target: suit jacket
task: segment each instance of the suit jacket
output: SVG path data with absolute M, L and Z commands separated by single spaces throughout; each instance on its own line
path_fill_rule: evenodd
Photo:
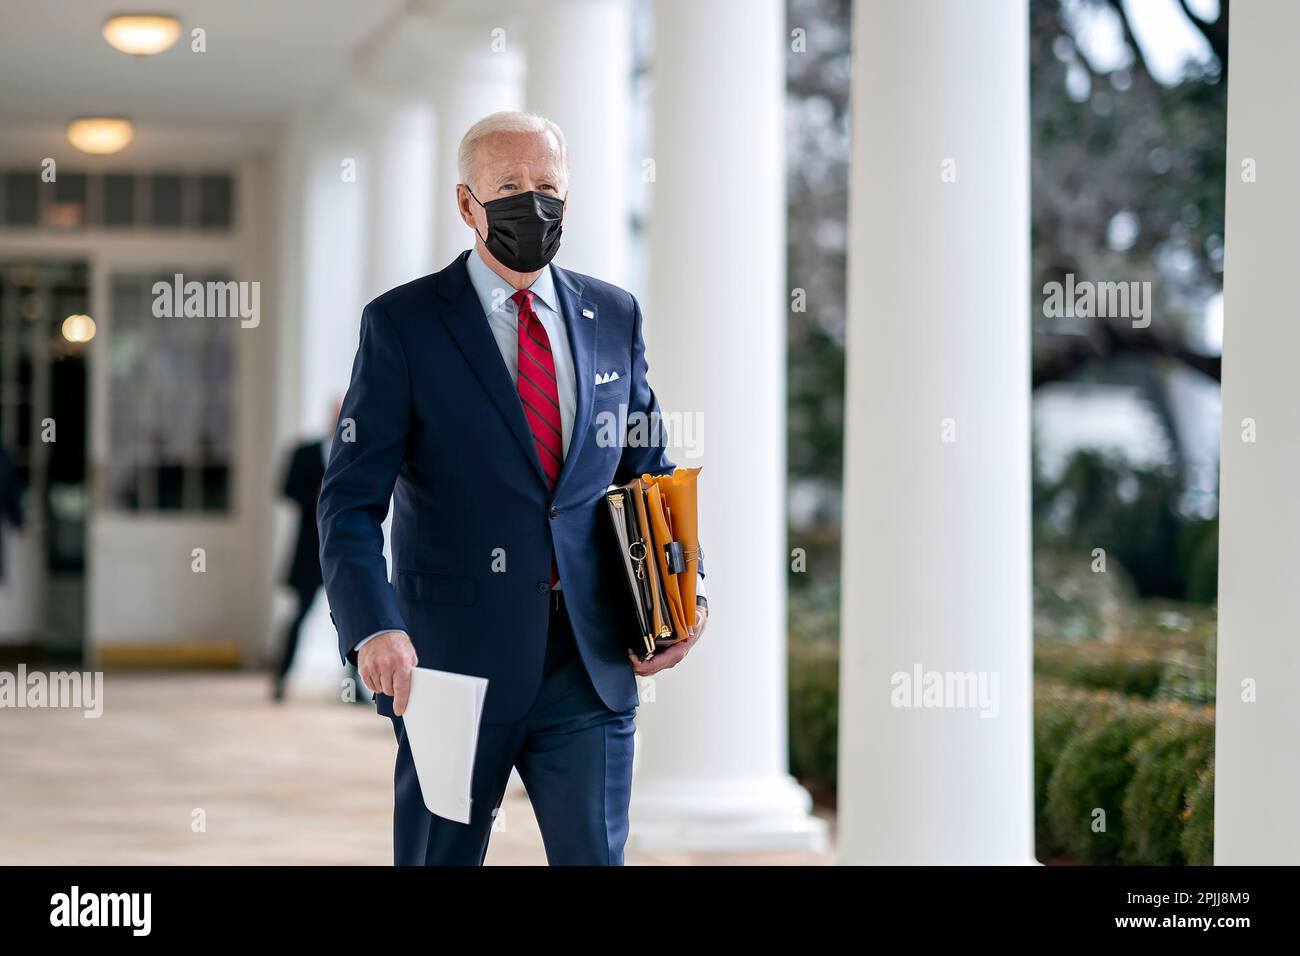
M 325 586 L 345 659 L 360 640 L 380 630 L 406 630 L 423 666 L 488 678 L 483 720 L 502 723 L 523 717 L 539 690 L 547 638 L 552 547 L 580 654 L 601 700 L 614 711 L 635 707 L 638 694 L 621 629 L 631 625 L 620 564 L 599 507 L 604 489 L 643 473 L 664 474 L 674 469 L 663 448 L 662 429 L 648 430 L 654 441 L 597 440 L 601 424 L 638 411 L 658 417 L 658 403 L 647 381 L 641 311 L 632 295 L 602 281 L 551 266 L 576 369 L 577 398 L 573 437 L 553 494 L 549 491 L 522 406 L 466 270 L 467 251 L 445 269 L 389 291 L 368 304 L 363 312 L 359 346 L 317 508 Z M 392 582 L 387 577 L 381 528 L 392 496 Z M 380 712 L 391 714 L 391 698 L 380 695 Z
M 316 515 L 319 495 L 325 471 L 323 442 L 318 440 L 301 444 L 295 448 L 290 460 L 283 487 L 283 495 L 295 503 L 300 511 L 300 522 L 294 550 L 285 582 L 299 591 L 319 588 L 323 582 L 319 551 L 319 537 Z

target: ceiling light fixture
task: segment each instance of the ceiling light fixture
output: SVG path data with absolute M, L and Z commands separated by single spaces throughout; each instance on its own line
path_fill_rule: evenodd
M 65 340 L 73 344 L 84 344 L 94 338 L 96 331 L 96 324 L 90 316 L 83 314 L 74 314 L 66 317 L 61 326 L 61 331 Z
M 118 50 L 132 55 L 143 56 L 158 54 L 172 46 L 180 36 L 181 26 L 177 18 L 163 14 L 123 14 L 110 17 L 103 25 L 102 33 L 107 42 Z
M 83 152 L 99 155 L 115 154 L 124 148 L 132 141 L 134 134 L 133 124 L 128 119 L 112 117 L 85 117 L 72 120 L 67 127 L 67 138 L 72 145 Z

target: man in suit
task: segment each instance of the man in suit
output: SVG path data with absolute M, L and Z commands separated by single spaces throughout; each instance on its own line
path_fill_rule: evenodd
M 298 445 L 291 455 L 281 494 L 295 505 L 299 513 L 299 524 L 293 554 L 285 582 L 295 593 L 297 600 L 296 612 L 286 631 L 280 661 L 274 678 L 273 699 L 281 702 L 284 698 L 285 684 L 298 644 L 301 627 L 323 583 L 319 552 L 319 538 L 316 513 L 328 450 L 332 437 L 332 433 L 323 440 L 308 441 Z M 332 422 L 337 422 L 339 409 L 336 402 Z
M 633 428 L 639 420 L 659 421 L 659 405 L 648 383 L 640 306 L 621 288 L 550 265 L 559 243 L 569 183 L 564 135 L 554 123 L 526 113 L 496 113 L 474 125 L 459 144 L 457 206 L 475 244 L 443 270 L 391 290 L 365 306 L 359 345 L 320 499 L 321 563 L 343 657 L 355 659 L 397 734 L 393 855 L 397 864 L 480 864 L 511 769 L 518 768 L 536 813 L 550 864 L 620 865 L 627 834 L 638 674 L 647 675 L 680 662 L 701 634 L 708 614 L 702 598 L 689 638 L 642 664 L 626 651 L 626 582 L 598 507 L 605 488 L 643 473 L 670 473 L 662 428 Z M 472 784 L 471 822 L 466 825 L 430 815 L 423 803 L 402 720 L 415 664 L 489 679 Z M 391 496 L 393 581 L 388 581 L 381 528 Z M 627 428 L 620 441 L 608 441 L 610 418 Z
M 22 486 L 17 471 L 3 446 L 0 444 L 0 583 L 4 578 L 4 542 L 3 529 L 6 522 L 21 530 L 23 526 L 23 516 L 21 504 Z

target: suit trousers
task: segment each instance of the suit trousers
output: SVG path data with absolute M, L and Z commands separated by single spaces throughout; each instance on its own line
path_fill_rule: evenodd
M 318 582 L 294 584 L 294 588 L 298 604 L 294 617 L 286 630 L 279 665 L 276 672 L 276 683 L 284 683 L 291 668 L 298 644 L 301 628 L 322 585 Z
M 481 724 L 471 786 L 471 823 L 463 824 L 432 815 L 425 807 L 402 718 L 392 717 L 398 748 L 395 772 L 394 857 L 395 865 L 482 865 L 492 830 L 510 825 L 497 815 L 512 767 L 518 769 L 537 818 L 550 865 L 622 865 L 628 828 L 636 708 L 617 712 L 606 707 L 596 692 L 576 646 L 561 591 L 552 598 L 544 675 L 531 709 L 519 721 Z

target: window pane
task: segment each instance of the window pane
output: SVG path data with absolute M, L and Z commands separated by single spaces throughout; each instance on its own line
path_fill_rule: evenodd
M 181 510 L 184 500 L 183 494 L 184 488 L 184 468 L 177 464 L 164 464 L 157 467 L 157 509 L 163 511 L 176 511 Z
M 103 185 L 104 225 L 111 227 L 129 227 L 135 223 L 135 177 L 131 175 L 110 174 L 103 177 Z
M 117 463 L 113 463 L 108 470 L 109 493 L 112 506 L 119 510 L 132 511 L 140 510 L 140 503 L 138 489 L 138 475 L 135 468 Z
M 202 470 L 202 510 L 207 511 L 227 511 L 230 507 L 230 468 L 225 465 L 207 465 Z
M 204 175 L 199 178 L 199 220 L 198 225 L 202 228 L 229 228 L 233 220 L 233 183 L 231 177 L 226 175 Z
M 108 343 L 110 434 L 110 491 L 114 506 L 127 510 L 221 511 L 230 509 L 234 420 L 234 332 L 239 328 L 238 319 L 158 318 L 152 313 L 154 282 L 171 282 L 173 270 L 159 270 L 159 274 L 115 274 L 110 285 L 113 333 Z M 211 276 L 210 281 L 228 281 L 226 276 Z
M 33 225 L 37 224 L 38 194 L 40 183 L 39 173 L 10 172 L 5 175 L 5 218 L 7 223 L 15 225 Z
M 179 175 L 169 174 L 155 174 L 152 178 L 151 201 L 151 223 L 157 227 L 177 227 L 181 226 L 183 205 L 182 198 L 182 180 Z
M 58 175 L 56 181 L 45 185 L 46 190 L 50 192 L 50 198 L 42 211 L 43 226 L 59 229 L 77 229 L 85 226 L 87 219 L 87 178 L 85 174 L 77 173 L 63 173 Z

